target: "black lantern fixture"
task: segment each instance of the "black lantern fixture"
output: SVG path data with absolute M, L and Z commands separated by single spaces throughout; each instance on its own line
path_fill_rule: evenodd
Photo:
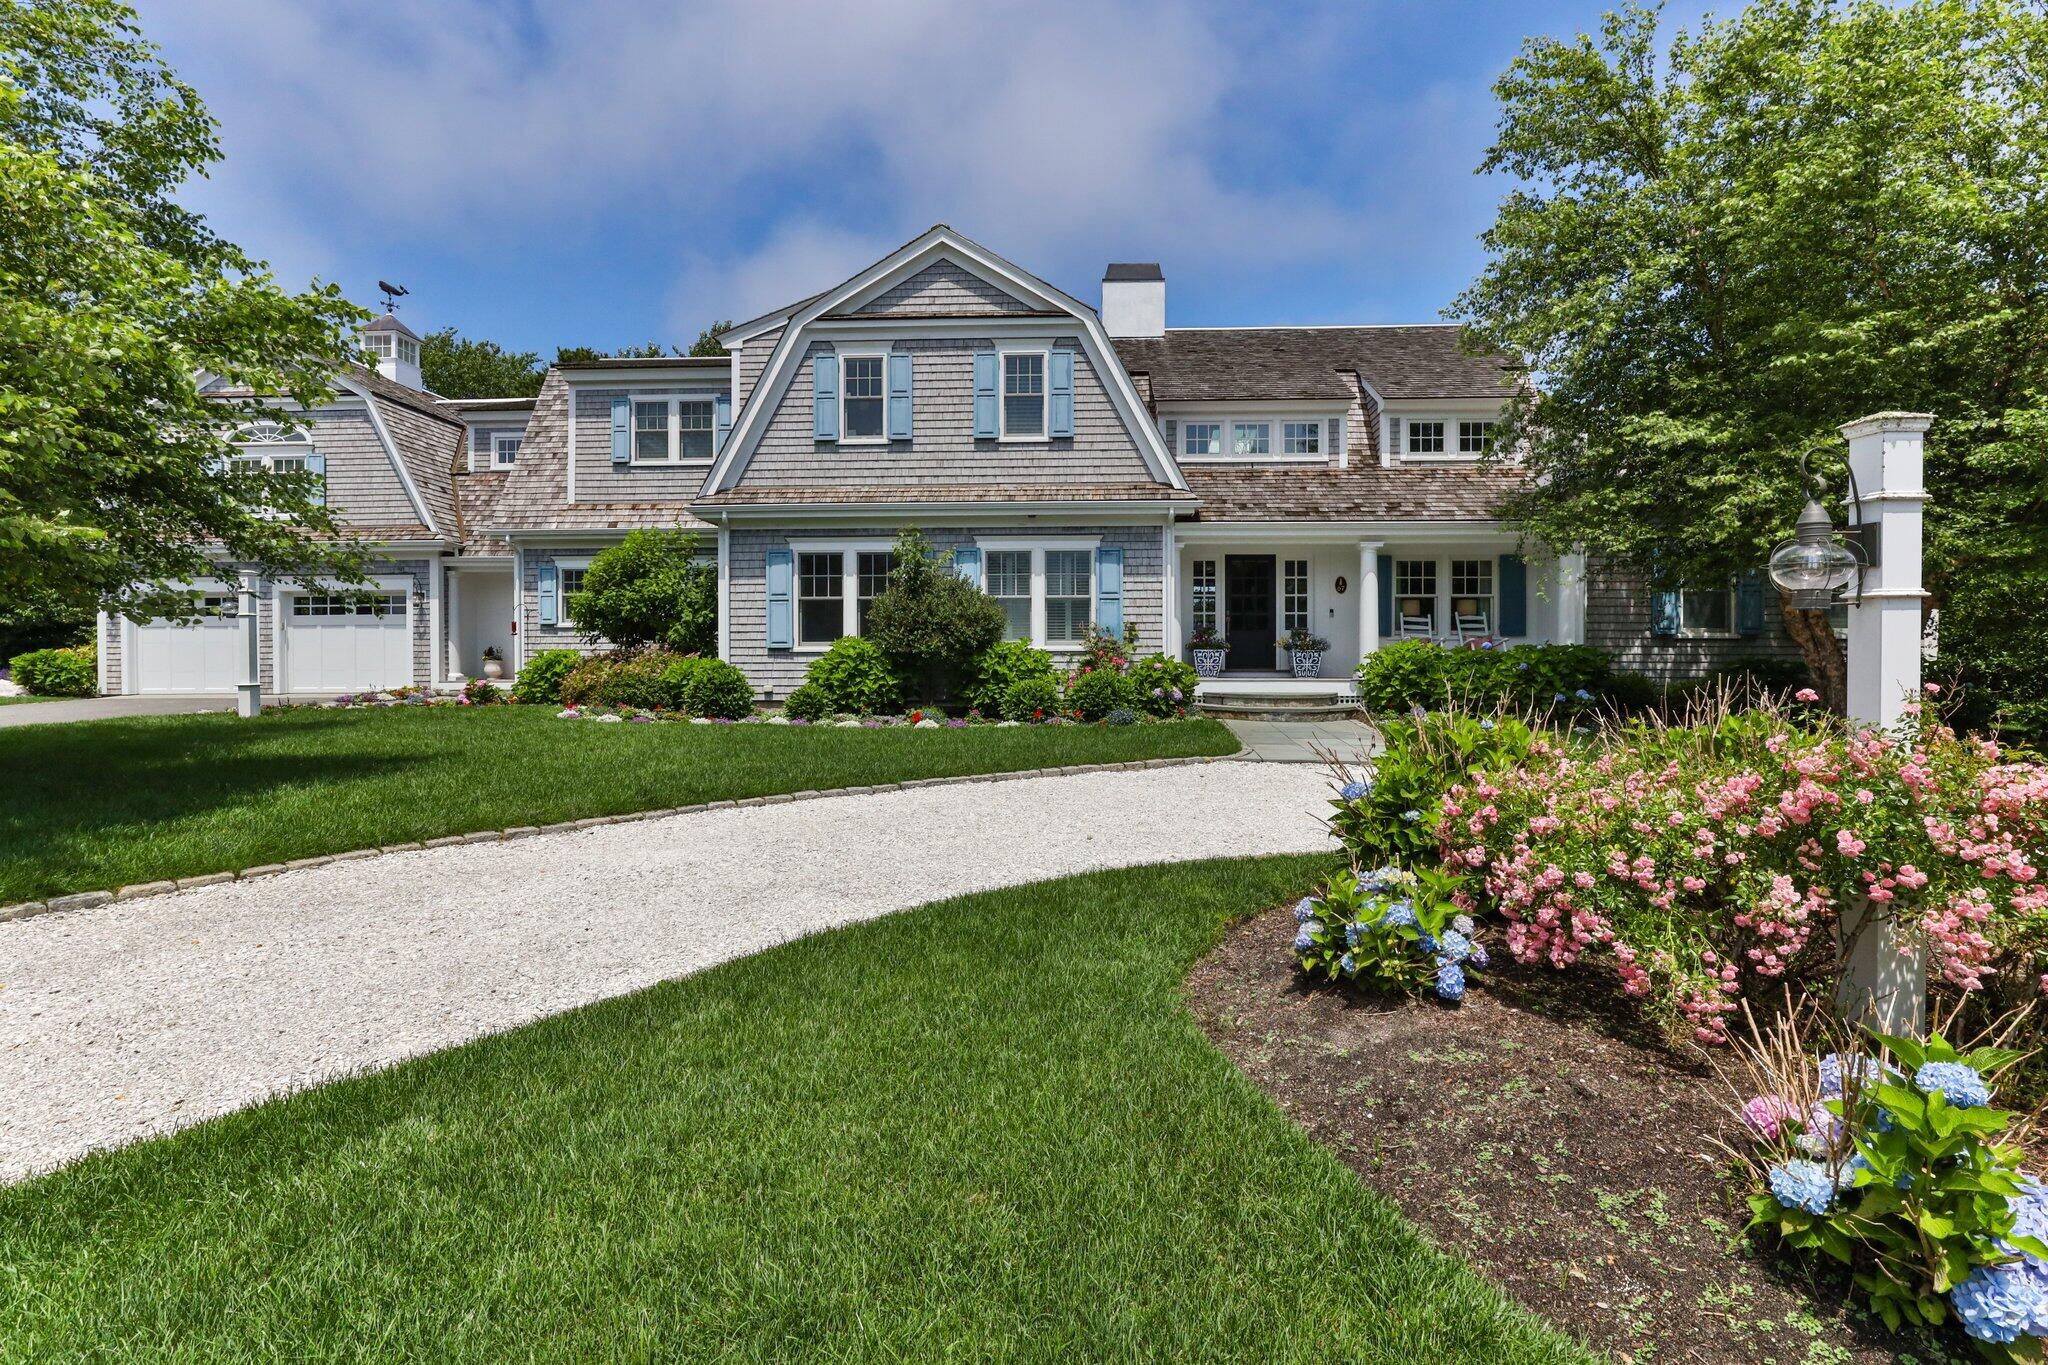
M 1876 527 L 1861 524 L 1860 501 L 1851 472 L 1851 502 L 1857 508 L 1859 525 L 1839 534 L 1829 513 L 1818 497 L 1806 455 L 1801 457 L 1801 474 L 1810 495 L 1796 523 L 1793 537 L 1777 546 L 1769 557 L 1767 568 L 1772 581 L 1786 593 L 1792 607 L 1825 611 L 1847 586 L 1860 581 L 1862 570 L 1873 565 Z

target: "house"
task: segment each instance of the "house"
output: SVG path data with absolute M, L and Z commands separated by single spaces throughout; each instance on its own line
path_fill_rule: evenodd
M 785 695 L 832 640 L 858 632 L 887 578 L 896 533 L 912 525 L 1005 608 L 1011 636 L 1071 655 L 1094 627 L 1137 630 L 1138 649 L 1180 655 L 1194 630 L 1211 626 L 1231 641 L 1230 675 L 1210 690 L 1273 691 L 1288 660 L 1275 641 L 1297 627 L 1330 638 L 1320 687 L 1342 693 L 1361 655 L 1398 636 L 1597 643 L 1643 672 L 1689 675 L 1743 654 L 1795 654 L 1758 579 L 1685 593 L 1653 593 L 1572 553 L 1522 546 L 1494 509 L 1523 476 L 1511 459 L 1489 460 L 1497 417 L 1519 379 L 1496 358 L 1467 351 L 1456 326 L 1169 328 L 1164 274 L 1153 264 L 1111 264 L 1096 308 L 941 224 L 833 287 L 727 329 L 727 357 L 620 358 L 556 365 L 534 400 L 443 401 L 420 387 L 417 336 L 390 315 L 365 329 L 375 368 L 346 371 L 340 397 L 290 430 L 247 430 L 243 457 L 324 470 L 329 508 L 375 547 L 378 596 L 365 600 L 277 585 L 263 595 L 258 623 L 266 688 L 294 694 L 461 681 L 494 646 L 513 669 L 540 649 L 601 647 L 578 630 L 570 606 L 592 556 L 638 527 L 690 528 L 719 569 L 719 654 L 742 667 L 765 700 Z M 230 690 L 239 666 L 228 621 L 180 623 L 101 621 L 104 691 Z M 236 565 L 192 588 L 227 601 Z

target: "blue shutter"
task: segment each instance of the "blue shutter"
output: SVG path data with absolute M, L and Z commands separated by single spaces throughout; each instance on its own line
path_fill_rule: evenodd
M 1736 630 L 1739 635 L 1747 637 L 1760 636 L 1764 630 L 1764 597 L 1761 571 L 1751 567 L 1739 577 L 1736 589 Z
M 631 400 L 625 397 L 614 397 L 611 402 L 611 462 L 616 467 L 630 464 L 631 418 Z
M 1054 349 L 1049 355 L 1049 377 L 1048 436 L 1056 438 L 1071 438 L 1074 434 L 1074 355 L 1071 351 Z
M 794 646 L 793 592 L 793 552 L 786 548 L 772 548 L 766 551 L 766 624 L 767 646 L 772 649 L 788 649 Z
M 308 501 L 315 505 L 326 505 L 326 462 L 324 454 L 310 453 L 306 458 L 307 471 L 314 476 L 312 486 L 308 494 Z
M 537 569 L 537 592 L 539 607 L 539 623 L 545 626 L 558 625 L 558 574 L 556 565 L 552 563 L 541 563 Z
M 955 549 L 953 556 L 954 570 L 958 576 L 969 583 L 979 587 L 982 581 L 981 566 L 981 552 L 978 547 L 964 546 Z
M 1525 559 L 1520 554 L 1504 554 L 1499 557 L 1498 571 L 1499 617 L 1495 633 L 1505 636 L 1518 637 L 1527 635 L 1527 573 Z
M 730 393 L 718 393 L 714 399 L 714 453 L 721 452 L 731 429 L 732 423 L 732 399 Z
M 1394 600 L 1393 589 L 1394 561 L 1391 555 L 1382 554 L 1377 556 L 1378 614 L 1381 639 L 1389 638 L 1395 634 L 1398 625 L 1393 619 Z
M 1097 598 L 1096 623 L 1099 629 L 1121 639 L 1124 625 L 1124 550 L 1119 547 L 1100 547 L 1096 553 Z
M 995 439 L 998 434 L 997 385 L 998 381 L 999 357 L 994 351 L 979 351 L 974 353 L 973 377 L 974 385 L 974 434 L 977 439 Z
M 1674 638 L 1679 633 L 1681 616 L 1680 595 L 1677 591 L 1661 591 L 1653 595 L 1652 606 L 1651 635 Z
M 836 354 L 821 353 L 812 357 L 814 421 L 814 439 L 822 441 L 838 440 L 838 367 Z
M 913 403 L 912 399 L 913 357 L 909 352 L 893 352 L 887 357 L 888 398 L 887 407 L 887 435 L 890 440 L 910 440 L 913 434 Z

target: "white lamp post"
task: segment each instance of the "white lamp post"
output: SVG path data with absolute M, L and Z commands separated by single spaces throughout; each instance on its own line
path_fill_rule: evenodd
M 1881 729 L 1895 724 L 1921 692 L 1922 577 L 1923 443 L 1931 415 L 1885 411 L 1842 426 L 1849 445 L 1849 530 L 1838 537 L 1826 508 L 1812 497 L 1798 520 L 1794 538 L 1772 552 L 1769 573 L 1797 608 L 1824 609 L 1848 586 L 1847 701 L 1850 721 Z M 1891 918 L 1859 897 L 1842 911 L 1838 1004 L 1845 1017 L 1888 1033 L 1923 1034 L 1926 1009 L 1925 951 L 1897 935 Z
M 258 619 L 259 576 L 253 569 L 240 572 L 237 608 L 244 647 L 242 677 L 238 684 L 237 715 L 246 718 L 259 716 L 262 708 L 262 691 L 260 677 L 260 633 Z

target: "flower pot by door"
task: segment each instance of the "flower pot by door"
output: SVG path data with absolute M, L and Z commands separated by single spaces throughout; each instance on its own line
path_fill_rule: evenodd
M 1319 678 L 1323 655 L 1323 651 L 1298 651 L 1291 652 L 1292 676 L 1298 679 Z
M 1224 671 L 1227 654 L 1226 650 L 1218 648 L 1198 648 L 1191 650 L 1193 665 L 1199 677 L 1206 678 L 1220 677 Z
M 502 661 L 495 659 L 483 659 L 482 664 L 482 676 L 488 679 L 497 680 L 503 677 L 504 671 Z

